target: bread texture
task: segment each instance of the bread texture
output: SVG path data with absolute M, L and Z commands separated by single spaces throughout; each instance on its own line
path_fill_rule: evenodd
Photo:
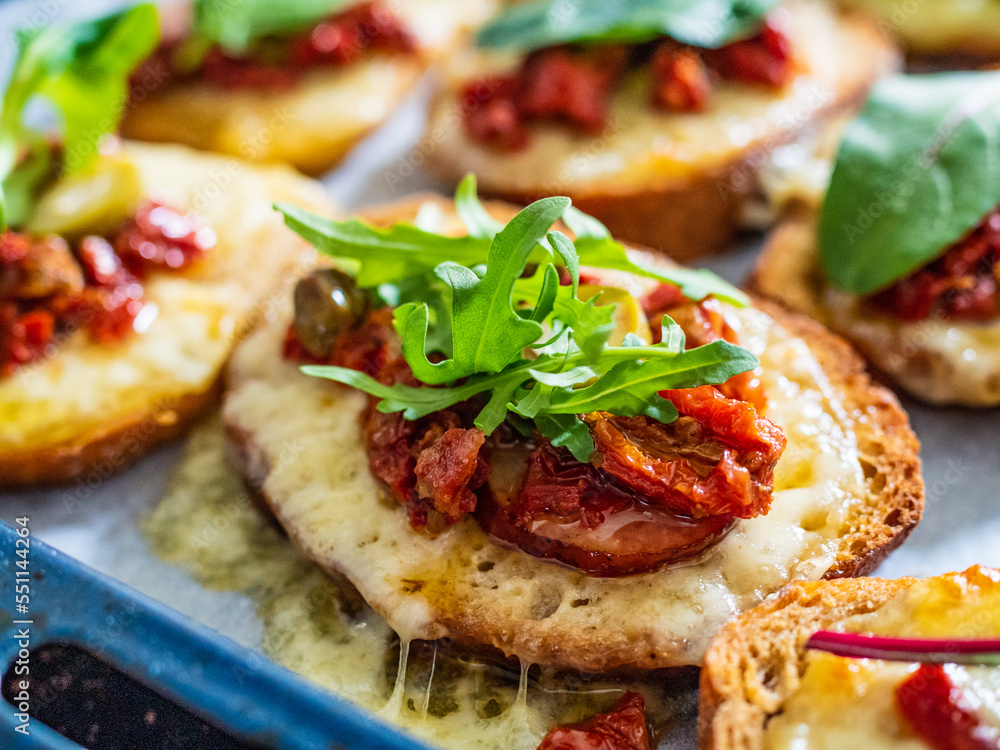
M 320 186 L 285 167 L 252 167 L 237 160 L 201 154 L 182 147 L 125 144 L 122 155 L 138 169 L 143 194 L 192 210 L 206 219 L 219 240 L 203 259 L 183 272 L 154 273 L 144 282 L 145 298 L 156 307 L 156 316 L 145 333 L 128 335 L 120 344 L 95 344 L 80 330 L 58 344 L 49 357 L 0 380 L 0 489 L 102 480 L 135 462 L 153 448 L 175 438 L 218 401 L 220 372 L 236 342 L 270 315 L 275 300 L 287 296 L 287 287 L 313 260 L 314 250 L 284 227 L 281 217 L 271 206 L 278 201 L 301 203 L 323 213 L 331 211 Z
M 816 240 L 816 212 L 803 209 L 790 213 L 772 234 L 759 258 L 751 283 L 754 290 L 790 309 L 818 320 L 853 342 L 876 370 L 889 381 L 917 398 L 932 404 L 989 407 L 1000 405 L 1000 320 L 979 323 L 950 321 L 933 316 L 926 321 L 905 323 L 867 309 L 857 298 L 830 288 L 820 266 Z
M 455 47 L 472 26 L 488 17 L 494 6 L 493 0 L 467 0 L 459 4 L 441 0 L 416 0 L 393 4 L 393 9 L 416 35 L 420 47 L 416 54 L 382 54 L 369 56 L 344 68 L 326 67 L 308 71 L 297 86 L 287 91 L 259 90 L 224 90 L 204 82 L 187 82 L 159 87 L 155 72 L 148 81 L 141 81 L 120 128 L 124 136 L 137 140 L 182 143 L 196 148 L 232 155 L 248 161 L 289 163 L 307 174 L 322 174 L 341 160 L 358 141 L 389 118 L 436 59 Z M 187 19 L 170 18 L 170 26 L 183 30 Z
M 758 172 L 775 147 L 801 139 L 835 116 L 858 107 L 875 79 L 897 68 L 900 61 L 894 46 L 868 19 L 852 13 L 841 14 L 822 2 L 796 0 L 783 9 L 800 71 L 780 92 L 726 81 L 718 84 L 707 112 L 695 114 L 662 113 L 649 106 L 648 80 L 639 72 L 613 96 L 609 124 L 601 134 L 588 137 L 558 125 L 532 124 L 530 146 L 515 153 L 499 152 L 469 139 L 462 124 L 461 88 L 470 78 L 510 68 L 510 59 L 481 56 L 454 62 L 449 83 L 432 104 L 425 144 L 430 170 L 453 182 L 469 171 L 476 173 L 482 191 L 520 204 L 551 194 L 569 195 L 579 208 L 601 219 L 616 236 L 665 253 L 682 262 L 725 247 L 744 225 L 749 206 L 759 199 Z
M 953 0 L 914 4 L 903 4 L 889 0 L 839 0 L 844 6 L 871 14 L 887 32 L 899 38 L 911 55 L 923 59 L 942 57 L 950 59 L 965 58 L 967 62 L 981 64 L 995 61 L 1000 54 L 1000 8 L 987 0 L 975 0 L 971 2 L 960 2 Z
M 492 646 L 525 661 L 590 671 L 698 665 L 710 636 L 726 621 L 798 576 L 813 579 L 864 574 L 901 543 L 920 518 L 924 501 L 917 441 L 892 394 L 870 383 L 851 348 L 817 324 L 762 302 L 760 308 L 731 311 L 746 343 L 763 360 L 765 385 L 772 396 L 767 414 L 784 427 L 790 444 L 777 467 L 775 500 L 769 515 L 741 523 L 704 559 L 694 564 L 618 579 L 595 578 L 494 542 L 470 518 L 434 537 L 410 529 L 402 506 L 383 495 L 369 471 L 357 419 L 366 399 L 360 393 L 300 374 L 296 365 L 281 358 L 281 344 L 289 317 L 264 327 L 241 344 L 229 368 L 224 418 L 236 464 L 304 554 L 335 575 L 346 577 L 404 639 L 449 639 Z M 450 202 L 425 197 L 368 214 L 377 221 L 437 219 L 439 232 L 460 231 Z M 487 209 L 501 221 L 511 218 L 514 208 L 492 202 Z
M 794 581 L 773 597 L 726 625 L 713 640 L 706 654 L 700 678 L 700 699 L 698 724 L 699 746 L 703 750 L 762 750 L 766 719 L 777 711 L 796 689 L 804 666 L 807 639 L 813 634 L 851 616 L 873 612 L 915 582 L 909 578 L 894 580 L 863 578 L 812 582 Z

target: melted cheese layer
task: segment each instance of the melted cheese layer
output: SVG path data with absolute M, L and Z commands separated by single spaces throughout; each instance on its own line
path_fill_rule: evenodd
M 895 688 L 919 666 L 866 659 L 849 659 L 811 651 L 799 688 L 767 726 L 764 746 L 769 750 L 838 750 L 855 746 L 882 750 L 926 750 L 930 747 L 911 729 L 895 707 Z M 847 632 L 867 632 L 881 635 L 967 638 L 1000 636 L 1000 572 L 974 568 L 965 573 L 939 577 L 918 582 L 873 613 L 848 618 L 839 627 Z M 948 671 L 984 724 L 984 736 L 1000 742 L 1000 668 L 950 666 Z
M 973 406 L 994 406 L 1000 404 L 1000 318 L 982 323 L 949 321 L 934 317 L 918 322 L 903 322 L 865 310 L 859 298 L 827 288 L 825 299 L 837 328 L 853 341 L 877 368 L 889 374 L 907 390 L 932 403 L 943 404 L 955 403 Z
M 156 314 L 148 328 L 113 345 L 95 344 L 81 331 L 54 348 L 51 357 L 0 380 L 0 451 L 28 450 L 75 439 L 135 415 L 156 410 L 186 395 L 205 393 L 213 386 L 237 337 L 245 334 L 247 325 L 264 317 L 273 302 L 263 298 L 283 280 L 290 281 L 313 255 L 312 249 L 286 229 L 272 206 L 275 201 L 292 201 L 324 211 L 327 202 L 319 185 L 284 168 L 252 168 L 241 162 L 192 152 L 181 147 L 127 145 L 124 156 L 138 167 L 144 195 L 187 207 L 204 216 L 217 234 L 218 242 L 202 261 L 183 273 L 154 273 L 144 285 L 150 306 L 145 314 Z
M 760 356 L 770 402 L 766 413 L 784 428 L 789 444 L 777 467 L 773 506 L 768 515 L 741 523 L 700 563 L 621 579 L 594 578 L 493 543 L 471 518 L 432 538 L 411 529 L 399 504 L 383 499 L 370 473 L 356 418 L 365 401 L 360 394 L 298 373 L 295 365 L 280 359 L 283 324 L 268 326 L 246 341 L 234 357 L 225 411 L 227 424 L 249 434 L 271 471 L 262 487 L 306 554 L 324 566 L 344 573 L 404 639 L 433 639 L 456 634 L 489 642 L 528 661 L 605 668 L 606 652 L 622 663 L 658 666 L 698 664 L 711 636 L 727 619 L 762 600 L 793 577 L 819 579 L 833 562 L 844 520 L 867 493 L 852 424 L 841 397 L 806 344 L 757 310 L 730 311 L 745 345 Z
M 957 52 L 985 55 L 1000 54 L 1000 6 L 993 0 L 841 0 L 846 4 L 875 14 L 887 29 L 900 37 L 912 51 L 921 54 L 935 54 Z

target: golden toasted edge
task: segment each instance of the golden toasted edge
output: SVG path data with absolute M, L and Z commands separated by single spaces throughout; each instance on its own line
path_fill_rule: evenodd
M 895 43 L 866 15 L 851 11 L 841 13 L 843 25 L 859 40 L 859 47 L 866 54 L 854 60 L 854 73 L 831 100 L 797 122 L 795 127 L 778 128 L 762 143 L 752 144 L 726 164 L 694 176 L 676 179 L 639 190 L 620 190 L 609 184 L 607 188 L 578 193 L 569 188 L 564 191 L 580 209 L 595 216 L 608 226 L 614 236 L 666 254 L 681 263 L 725 249 L 742 231 L 742 218 L 748 204 L 758 198 L 757 168 L 768 152 L 779 146 L 795 141 L 800 135 L 859 107 L 876 79 L 899 68 L 901 59 Z M 428 169 L 443 179 L 454 181 L 461 177 L 459 163 L 445 147 L 431 150 L 427 163 Z M 483 193 L 497 199 L 523 205 L 546 196 L 540 184 L 537 191 L 513 192 L 493 187 L 485 175 L 480 175 Z M 441 102 L 455 92 L 440 91 L 431 107 L 431 118 Z
M 61 442 L 25 450 L 5 447 L 3 460 L 0 464 L 0 490 L 33 489 L 78 483 L 91 487 L 130 467 L 153 450 L 180 438 L 202 417 L 219 403 L 221 392 L 221 378 L 207 391 L 182 395 L 178 398 L 151 405 L 147 408 L 122 417 L 111 423 L 102 424 L 85 433 Z
M 870 571 L 906 538 L 919 519 L 923 509 L 923 483 L 920 477 L 919 445 L 898 402 L 890 392 L 872 383 L 864 373 L 863 361 L 848 344 L 813 321 L 788 312 L 768 302 L 759 301 L 760 308 L 797 336 L 801 336 L 818 358 L 836 388 L 845 396 L 845 408 L 866 420 L 856 425 L 859 447 L 871 466 L 868 499 L 848 520 L 834 565 L 826 575 L 830 578 L 862 575 Z M 597 673 L 626 668 L 656 669 L 671 666 L 659 643 L 604 644 L 595 649 L 593 638 L 578 632 L 561 633 L 557 644 L 535 629 L 536 623 L 515 634 L 475 612 L 439 612 L 436 619 L 442 635 L 464 643 L 483 643 L 505 650 L 531 654 L 533 661 Z M 226 427 L 234 462 L 249 485 L 257 489 L 277 519 L 283 523 L 279 505 L 262 490 L 271 468 L 267 457 L 250 433 L 228 419 Z M 449 211 L 453 203 L 438 195 L 420 195 L 364 211 L 362 215 L 377 225 L 414 219 L 422 205 L 433 203 Z M 496 218 L 506 221 L 518 210 L 509 204 L 491 201 L 485 205 Z M 343 574 L 327 560 L 315 560 L 339 579 Z M 290 523 L 285 528 L 299 549 L 306 549 Z
M 895 580 L 862 578 L 813 582 L 793 581 L 771 598 L 727 624 L 713 639 L 706 654 L 700 678 L 698 736 L 700 750 L 758 750 L 762 749 L 766 722 L 795 691 L 805 667 L 806 642 L 812 634 L 850 616 L 874 611 L 915 582 L 910 578 Z

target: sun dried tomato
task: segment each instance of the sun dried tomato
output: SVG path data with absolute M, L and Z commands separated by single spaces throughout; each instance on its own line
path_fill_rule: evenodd
M 21 314 L 16 303 L 0 302 L 0 376 L 7 377 L 21 367 L 44 358 L 47 348 L 53 340 L 55 321 L 51 313 L 41 310 L 37 310 Z
M 908 322 L 915 322 L 927 319 L 936 313 L 946 319 L 975 321 L 990 320 L 1000 316 L 1000 215 L 1000 210 L 993 210 L 975 230 L 951 247 L 940 257 L 886 289 L 870 297 L 869 303 L 879 311 Z
M 485 435 L 480 429 L 451 428 L 445 429 L 439 425 L 425 433 L 418 448 L 414 469 L 417 496 L 432 501 L 434 509 L 443 515 L 448 523 L 456 523 L 466 514 L 476 509 L 477 498 L 470 485 L 479 486 L 473 482 L 474 477 L 480 472 L 480 453 L 485 441 Z
M 417 50 L 417 40 L 398 17 L 383 3 L 377 0 L 358 4 L 322 21 L 307 31 L 287 38 L 262 40 L 252 52 L 240 57 L 231 56 L 218 48 L 210 49 L 197 72 L 212 84 L 225 89 L 287 90 L 297 84 L 305 71 L 320 67 L 340 67 L 352 64 L 368 52 L 402 53 L 411 54 Z
M 529 139 L 529 132 L 517 108 L 515 96 L 518 86 L 517 76 L 489 76 L 468 82 L 463 88 L 461 100 L 464 125 L 470 137 L 477 141 L 504 151 L 516 151 L 525 147 Z
M 766 20 L 760 33 L 751 38 L 734 42 L 715 50 L 704 51 L 706 63 L 724 78 L 754 84 L 776 87 L 783 86 L 791 76 L 793 65 L 793 50 L 790 38 L 779 22 L 772 17 Z
M 650 62 L 653 92 L 653 104 L 666 110 L 682 112 L 701 112 L 707 108 L 711 94 L 711 83 L 708 71 L 701 57 L 693 49 L 681 48 L 671 42 L 664 42 L 657 47 Z
M 527 473 L 514 499 L 488 496 L 480 500 L 477 516 L 487 532 L 535 556 L 554 559 L 594 575 L 610 577 L 629 575 L 654 570 L 665 565 L 695 558 L 718 541 L 731 529 L 733 518 L 721 516 L 695 520 L 665 509 L 647 505 L 641 495 L 593 465 L 576 461 L 567 450 L 555 448 L 546 440 L 529 456 Z
M 610 712 L 596 715 L 582 723 L 565 725 L 553 728 L 542 741 L 537 750 L 650 750 L 650 739 L 645 717 L 645 704 L 641 694 L 627 691 L 619 700 Z
M 787 443 L 781 430 L 747 402 L 727 398 L 710 385 L 692 389 L 664 391 L 660 394 L 674 403 L 681 416 L 669 425 L 643 417 L 621 417 L 600 413 L 585 415 L 584 420 L 590 428 L 600 457 L 597 465 L 651 502 L 661 503 L 666 508 L 698 518 L 726 514 L 748 519 L 766 513 L 770 505 L 774 468 Z
M 924 664 L 897 687 L 895 697 L 897 708 L 917 734 L 935 750 L 998 750 L 1000 746 L 996 738 L 984 732 L 982 722 L 942 665 Z
M 217 240 L 215 232 L 200 218 L 185 210 L 154 201 L 150 201 L 140 206 L 136 213 L 113 237 L 114 250 L 126 269 L 139 278 L 144 278 L 151 270 L 177 270 L 185 268 L 202 257 L 216 245 Z

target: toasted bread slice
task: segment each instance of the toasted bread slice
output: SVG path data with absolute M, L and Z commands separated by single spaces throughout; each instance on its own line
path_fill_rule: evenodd
M 271 208 L 275 201 L 301 202 L 319 211 L 329 211 L 321 186 L 285 167 L 252 167 L 237 160 L 201 154 L 182 147 L 127 144 L 123 156 L 137 167 L 143 194 L 188 208 L 206 218 L 218 237 L 217 245 L 193 267 L 182 272 L 154 273 L 144 284 L 147 299 L 157 306 L 157 315 L 145 333 L 129 335 L 120 344 L 95 344 L 82 330 L 59 344 L 51 357 L 0 380 L 0 488 L 80 481 L 99 481 L 127 466 L 158 445 L 179 435 L 217 399 L 219 374 L 235 342 L 269 315 L 270 296 L 300 273 L 315 253 L 284 226 L 280 215 Z
M 771 400 L 766 414 L 783 426 L 789 444 L 777 467 L 775 500 L 769 515 L 741 523 L 699 563 L 620 579 L 595 578 L 496 543 L 470 518 L 434 537 L 412 530 L 403 508 L 383 495 L 370 473 L 357 419 L 366 399 L 361 393 L 299 374 L 297 364 L 281 359 L 282 343 L 291 313 L 259 330 L 240 345 L 230 365 L 224 418 L 237 465 L 302 551 L 334 575 L 346 577 L 404 639 L 450 639 L 493 646 L 527 661 L 597 672 L 629 667 L 650 668 L 698 664 L 710 637 L 724 622 L 796 577 L 814 578 L 859 575 L 871 570 L 906 537 L 921 515 L 924 500 L 917 441 L 892 394 L 870 383 L 859 359 L 845 343 L 815 323 L 762 302 L 760 309 L 730 311 L 747 344 L 761 356 Z M 440 231 L 458 230 L 451 203 L 439 198 L 410 201 L 372 214 L 380 221 L 441 217 Z M 498 219 L 510 219 L 515 209 L 501 204 L 487 206 Z
M 122 123 L 121 132 L 130 139 L 182 143 L 196 148 L 237 156 L 247 161 L 288 163 L 308 174 L 319 174 L 336 165 L 361 138 L 384 122 L 407 96 L 432 62 L 454 47 L 471 27 L 484 20 L 492 11 L 495 0 L 467 0 L 459 4 L 441 0 L 412 0 L 392 7 L 417 37 L 420 47 L 416 54 L 377 54 L 342 68 L 319 68 L 306 73 L 299 85 L 287 91 L 259 90 L 223 90 L 204 82 L 188 82 L 159 88 L 154 75 L 142 82 Z M 184 19 L 170 18 L 170 26 L 185 26 Z
M 533 125 L 529 147 L 514 153 L 499 152 L 471 140 L 463 128 L 461 90 L 470 77 L 508 68 L 510 60 L 458 59 L 452 67 L 451 82 L 432 104 L 427 132 L 429 169 L 454 182 L 467 172 L 476 173 L 482 191 L 522 204 L 547 194 L 570 195 L 578 207 L 602 220 L 616 236 L 666 253 L 682 262 L 725 246 L 742 226 L 745 210 L 758 193 L 757 172 L 775 146 L 796 140 L 834 115 L 858 107 L 874 79 L 895 69 L 899 62 L 895 48 L 872 23 L 854 14 L 841 15 L 823 3 L 800 0 L 787 5 L 787 24 L 801 71 L 780 91 L 729 82 L 719 83 L 708 111 L 698 114 L 668 114 L 651 108 L 647 79 L 639 73 L 613 96 L 609 126 L 600 135 L 584 136 L 559 125 Z
M 702 750 L 760 750 L 765 747 L 787 747 L 789 737 L 809 735 L 809 748 L 848 747 L 848 735 L 855 734 L 863 747 L 924 747 L 895 713 L 892 700 L 893 688 L 908 673 L 904 664 L 862 663 L 806 650 L 807 639 L 818 630 L 841 630 L 916 637 L 996 637 L 1000 623 L 995 607 L 1000 594 L 1000 571 L 975 566 L 966 571 L 925 579 L 865 579 L 790 583 L 780 593 L 726 625 L 709 645 L 701 675 L 699 723 L 699 744 Z M 824 739 L 824 731 L 833 728 L 838 736 Z
M 940 0 L 912 5 L 889 0 L 839 0 L 843 5 L 872 15 L 887 32 L 899 38 L 911 54 L 920 57 L 934 57 L 945 56 L 952 58 L 964 57 L 970 61 L 993 62 L 1000 54 L 1000 7 L 988 0 L 973 0 L 969 3 L 955 0 Z
M 793 211 L 773 233 L 759 258 L 751 284 L 755 291 L 782 304 L 789 309 L 815 318 L 850 340 L 886 378 L 919 399 L 933 404 L 987 407 L 1000 405 L 1000 320 L 981 322 L 959 322 L 933 318 L 915 323 L 907 323 L 867 310 L 856 297 L 830 289 L 820 268 L 816 240 L 816 213 L 811 210 Z

